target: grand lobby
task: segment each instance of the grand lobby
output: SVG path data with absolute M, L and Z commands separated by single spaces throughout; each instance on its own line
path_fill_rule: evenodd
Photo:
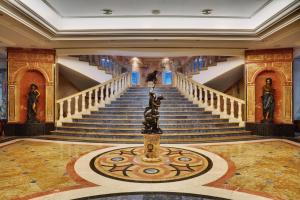
M 300 0 L 84 0 L 1 0 L 0 5 L 0 200 L 166 200 L 300 200 Z

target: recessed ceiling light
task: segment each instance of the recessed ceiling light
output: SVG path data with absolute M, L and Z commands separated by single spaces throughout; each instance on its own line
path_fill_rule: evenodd
M 212 9 L 204 9 L 200 12 L 202 12 L 202 14 L 206 15 L 210 15 L 212 13 Z
M 112 14 L 112 10 L 110 9 L 102 9 L 102 13 L 105 15 L 111 15 Z
M 156 15 L 160 14 L 160 10 L 154 9 L 156 10 L 152 10 L 152 14 Z

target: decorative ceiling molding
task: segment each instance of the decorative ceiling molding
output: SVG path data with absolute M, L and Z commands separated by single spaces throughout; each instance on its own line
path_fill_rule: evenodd
M 63 18 L 114 18 L 119 17 L 124 18 L 128 18 L 135 17 L 133 18 L 146 17 L 174 17 L 193 18 L 232 18 L 249 19 L 255 15 L 272 2 L 274 0 L 268 0 L 255 10 L 251 15 L 246 17 L 242 16 L 238 16 L 212 15 L 204 15 L 204 16 L 199 13 L 198 15 L 153 15 L 137 15 L 133 14 L 129 15 L 116 15 L 118 16 L 110 15 L 106 16 L 108 15 L 103 16 L 99 15 L 83 16 L 65 16 L 58 11 L 49 1 L 50 0 L 42 0 L 49 8 L 59 16 Z
M 72 29 L 60 29 L 56 27 L 61 23 L 57 21 L 57 26 L 50 23 L 34 11 L 19 0 L 5 0 L 0 3 L 0 11 L 20 22 L 50 40 L 56 41 L 67 40 L 133 40 L 131 39 L 138 40 L 240 40 L 259 41 L 264 39 L 279 30 L 300 19 L 300 0 L 295 0 L 293 1 L 281 10 L 253 29 L 220 29 L 216 28 L 212 29 L 189 29 L 185 28 L 171 29 L 150 29 L 146 28 L 128 29 Z M 265 7 L 273 2 L 268 0 Z M 46 0 L 41 1 L 43 4 Z M 264 8 L 261 8 L 259 12 Z

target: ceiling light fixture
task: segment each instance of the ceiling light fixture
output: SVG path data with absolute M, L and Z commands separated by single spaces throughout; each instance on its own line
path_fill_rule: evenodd
M 112 14 L 112 10 L 110 9 L 102 9 L 102 13 L 105 15 L 111 15 Z
M 154 9 L 156 10 L 152 10 L 152 14 L 155 15 L 159 15 L 160 14 L 160 10 Z
M 204 9 L 201 11 L 203 15 L 210 15 L 212 13 L 212 9 Z

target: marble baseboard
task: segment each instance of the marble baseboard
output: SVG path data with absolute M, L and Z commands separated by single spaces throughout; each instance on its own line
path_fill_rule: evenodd
M 53 131 L 55 128 L 54 123 L 50 123 L 30 124 L 32 125 L 25 124 L 10 123 L 6 124 L 4 132 L 5 134 L 5 136 L 28 136 L 45 135 L 50 134 L 50 131 Z
M 284 124 L 258 123 L 246 123 L 246 130 L 251 131 L 256 135 L 268 136 L 285 137 L 294 137 L 294 135 L 295 129 L 293 124 Z

